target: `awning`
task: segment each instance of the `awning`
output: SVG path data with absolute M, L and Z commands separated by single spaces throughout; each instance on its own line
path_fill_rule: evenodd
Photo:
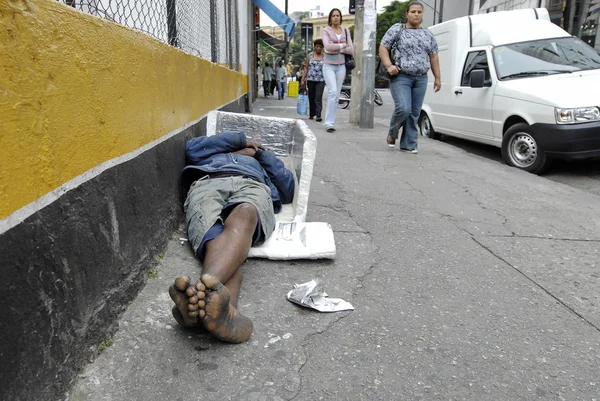
M 282 51 L 288 46 L 288 42 L 277 38 L 270 35 L 266 32 L 262 30 L 258 30 L 258 38 L 260 42 L 271 48 L 275 50 Z
M 262 10 L 265 14 L 285 31 L 290 39 L 292 39 L 294 35 L 295 31 L 295 22 L 288 16 L 280 10 L 268 0 L 253 0 L 253 3 Z

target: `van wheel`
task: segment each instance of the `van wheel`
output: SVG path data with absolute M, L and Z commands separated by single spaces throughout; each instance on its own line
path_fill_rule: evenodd
M 436 132 L 434 130 L 430 120 L 425 112 L 423 112 L 419 120 L 419 130 L 421 135 L 432 139 L 440 139 L 440 134 Z
M 502 143 L 502 157 L 506 164 L 529 172 L 535 174 L 540 174 L 549 167 L 550 163 L 543 149 L 537 142 L 532 134 L 530 126 L 525 123 L 519 123 L 510 127 L 504 135 Z

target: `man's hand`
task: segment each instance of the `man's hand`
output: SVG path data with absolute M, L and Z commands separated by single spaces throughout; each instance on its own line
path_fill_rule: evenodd
M 257 142 L 247 141 L 246 148 L 251 148 L 255 150 L 256 151 L 261 148 L 262 148 L 262 144 L 261 146 L 260 143 Z
M 393 64 L 386 68 L 387 73 L 392 76 L 396 75 L 400 73 L 400 69 L 395 65 Z
M 247 141 L 246 148 L 250 148 L 255 150 L 253 151 L 256 151 L 260 149 L 264 151 L 268 150 L 268 149 L 264 147 L 264 146 L 257 142 L 249 141 Z
M 434 91 L 438 93 L 441 88 L 441 79 L 439 78 L 435 78 L 434 85 Z
M 256 154 L 256 150 L 253 148 L 247 148 L 234 152 L 236 154 L 244 155 L 246 156 L 255 157 Z

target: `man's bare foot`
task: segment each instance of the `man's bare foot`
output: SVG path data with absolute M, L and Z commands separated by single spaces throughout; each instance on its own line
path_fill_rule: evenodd
M 174 284 L 169 289 L 169 294 L 171 298 L 175 303 L 175 307 L 173 307 L 172 312 L 173 316 L 178 323 L 185 327 L 202 327 L 203 325 L 199 317 L 199 310 L 205 306 L 205 287 L 203 283 L 192 284 L 188 276 L 177 277 Z
M 208 274 L 201 275 L 201 282 L 206 287 L 206 291 L 205 305 L 199 307 L 199 316 L 205 328 L 215 337 L 223 341 L 234 343 L 240 343 L 248 340 L 253 331 L 253 324 L 250 319 L 240 314 L 239 311 L 230 304 L 230 295 L 229 291 L 218 279 L 213 276 Z

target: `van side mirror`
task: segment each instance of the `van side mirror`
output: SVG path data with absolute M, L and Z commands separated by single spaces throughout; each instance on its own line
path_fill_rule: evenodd
M 471 71 L 470 76 L 470 87 L 473 88 L 483 88 L 485 83 L 485 71 L 482 69 L 476 69 Z

